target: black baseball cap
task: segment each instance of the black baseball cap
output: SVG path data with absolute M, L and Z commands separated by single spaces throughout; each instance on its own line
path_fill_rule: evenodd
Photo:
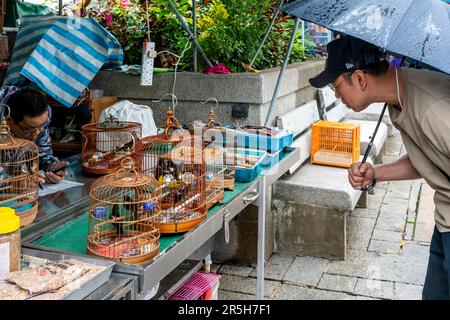
M 380 59 L 381 55 L 378 47 L 360 39 L 348 36 L 345 36 L 332 41 L 327 44 L 328 57 L 326 61 L 325 70 L 314 78 L 309 79 L 310 84 L 314 87 L 318 88 L 322 88 L 336 80 L 340 74 L 366 68 L 381 60 Z

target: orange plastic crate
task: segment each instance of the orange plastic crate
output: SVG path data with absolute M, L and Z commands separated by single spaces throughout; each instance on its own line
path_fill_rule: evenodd
M 311 161 L 310 163 L 349 168 L 352 163 L 359 161 L 360 156 L 360 125 L 358 124 L 323 121 L 318 121 L 312 125 Z

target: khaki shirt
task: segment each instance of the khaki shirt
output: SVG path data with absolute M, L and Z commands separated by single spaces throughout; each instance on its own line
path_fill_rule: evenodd
M 401 110 L 389 106 L 390 117 L 394 125 L 400 132 L 411 162 L 414 167 L 419 173 L 435 191 L 434 200 L 436 208 L 435 215 L 436 226 L 440 232 L 450 232 L 450 76 L 437 72 L 421 70 L 402 68 L 403 102 L 403 109 Z

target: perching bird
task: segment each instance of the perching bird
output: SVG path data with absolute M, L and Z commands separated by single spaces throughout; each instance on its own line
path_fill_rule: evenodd
M 110 218 L 113 219 L 119 219 L 121 216 L 120 212 L 119 214 L 119 209 L 117 204 L 114 204 L 111 211 Z M 121 223 L 112 223 L 112 225 L 116 228 L 117 232 L 117 234 L 119 237 L 123 236 L 123 224 Z

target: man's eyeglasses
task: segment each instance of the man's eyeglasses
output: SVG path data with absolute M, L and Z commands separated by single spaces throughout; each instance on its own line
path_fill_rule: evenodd
M 345 81 L 344 77 L 339 83 L 335 85 L 336 84 L 332 83 L 328 84 L 329 88 L 334 92 L 336 92 L 336 89 L 341 85 L 343 81 Z
M 30 135 L 37 131 L 38 130 L 42 131 L 49 125 L 50 121 L 50 119 L 47 119 L 45 123 L 37 127 L 31 128 L 24 128 L 18 123 L 15 124 L 22 130 L 22 132 L 26 135 Z

